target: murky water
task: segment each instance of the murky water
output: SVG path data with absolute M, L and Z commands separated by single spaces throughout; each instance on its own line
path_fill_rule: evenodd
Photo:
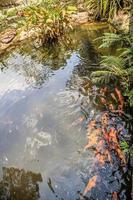
M 86 129 L 84 125 L 81 121 L 83 115 L 80 108 L 80 104 L 78 100 L 79 96 L 79 89 L 83 76 L 89 76 L 91 69 L 96 67 L 98 58 L 98 44 L 93 40 L 109 29 L 107 26 L 90 25 L 84 26 L 74 31 L 70 35 L 71 39 L 54 47 L 49 47 L 44 49 L 40 48 L 35 48 L 30 42 L 21 46 L 8 55 L 4 55 L 2 59 L 0 77 L 0 175 L 1 179 L 0 186 L 0 199 L 23 200 L 31 200 L 35 199 L 50 200 L 58 199 L 71 200 L 75 200 L 79 198 L 79 192 L 83 191 L 86 184 L 85 178 L 89 174 L 93 173 L 93 155 L 92 151 L 82 152 L 86 143 Z M 93 111 L 93 107 L 90 109 Z

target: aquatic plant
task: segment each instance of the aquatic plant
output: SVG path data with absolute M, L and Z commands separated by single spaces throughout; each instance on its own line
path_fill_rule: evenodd
M 127 165 L 127 159 L 125 155 L 129 155 L 128 147 L 128 143 L 126 139 L 127 134 L 125 134 L 126 127 L 123 123 L 123 118 L 125 115 L 124 109 L 125 105 L 124 98 L 121 92 L 117 87 L 115 88 L 104 87 L 98 88 L 90 87 L 86 93 L 86 101 L 83 103 L 84 109 L 90 109 L 91 107 L 95 108 L 92 115 L 89 111 L 86 123 L 87 125 L 87 143 L 84 149 L 87 150 L 87 149 L 91 150 L 94 154 L 95 159 L 94 160 L 94 169 L 89 178 L 88 182 L 86 182 L 86 186 L 81 196 L 83 199 L 87 199 L 93 197 L 94 193 L 99 189 L 103 188 L 102 182 L 107 184 L 111 181 L 108 180 L 114 181 L 115 185 L 119 185 L 119 188 L 116 193 L 116 189 L 111 190 L 110 194 L 106 194 L 102 199 L 107 199 L 110 195 L 112 200 L 125 197 L 125 194 L 123 195 L 120 188 L 122 187 L 121 182 L 122 174 L 118 177 L 114 179 L 109 177 L 112 177 L 114 173 L 119 173 L 118 169 L 119 168 L 121 168 L 120 171 L 124 174 L 123 168 Z M 105 172 L 110 173 L 110 176 L 107 173 L 107 177 Z M 96 114 L 98 109 L 100 112 Z M 118 168 L 116 166 L 118 163 Z

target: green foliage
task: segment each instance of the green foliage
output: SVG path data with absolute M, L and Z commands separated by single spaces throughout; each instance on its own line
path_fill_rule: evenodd
M 119 56 L 115 56 L 111 55 L 103 56 L 100 63 L 100 67 L 97 71 L 93 72 L 92 72 L 91 76 L 93 80 L 93 82 L 98 83 L 106 83 L 106 84 L 111 82 L 115 83 L 116 82 L 120 84 L 122 86 L 124 95 L 128 97 L 129 102 L 132 107 L 133 105 L 133 88 L 132 90 L 133 82 L 133 38 L 132 36 L 123 34 L 124 35 L 119 35 L 112 33 L 107 33 L 102 37 L 99 39 L 102 40 L 102 45 L 99 47 L 102 48 L 109 48 L 109 47 L 114 45 L 114 44 L 118 43 L 119 45 L 118 51 L 121 52 Z
M 120 8 L 121 10 L 121 0 L 98 0 L 100 1 L 96 0 L 86 0 L 86 3 L 88 7 L 88 9 L 94 10 L 95 12 L 95 18 L 111 18 Z
M 56 39 L 63 34 L 63 33 L 65 29 L 69 23 L 69 18 L 67 14 L 65 9 L 59 4 L 60 5 L 52 3 L 51 2 L 53 0 L 50 0 L 50 2 L 43 1 L 44 2 L 38 5 L 26 7 L 23 12 L 24 12 L 24 15 L 25 27 L 29 29 L 36 27 L 38 27 L 40 30 L 41 35 L 42 39 L 52 40 Z M 57 4 L 57 1 L 56 2 Z
M 125 140 L 124 140 L 120 142 L 120 146 L 124 153 L 129 153 L 130 149 L 129 145 L 128 144 Z
M 58 0 L 40 0 L 42 1 L 37 1 L 37 3 L 29 4 L 19 7 L 21 8 L 14 8 L 9 10 L 11 11 L 6 11 L 4 14 L 5 18 L 1 21 L 6 23 L 3 23 L 9 25 L 16 27 L 20 32 L 23 30 L 28 31 L 32 30 L 35 32 L 35 36 L 43 43 L 51 43 L 60 38 L 67 30 L 67 29 L 72 28 L 70 24 L 70 16 L 69 11 L 70 13 L 70 8 Z M 10 25 L 10 21 L 11 19 L 11 23 Z
M 114 33 L 104 33 L 104 35 L 103 36 L 96 39 L 97 40 L 102 41 L 102 43 L 99 48 L 108 48 L 119 43 L 123 43 L 124 38 L 122 36 L 122 38 L 118 35 Z
M 93 78 L 93 82 L 97 83 L 98 82 L 102 83 L 106 83 L 106 84 L 110 82 L 111 81 L 117 81 L 118 78 L 124 85 L 127 84 L 128 78 L 128 74 L 124 67 L 124 63 L 125 63 L 123 59 L 115 56 L 103 56 L 102 58 L 101 65 L 100 69 L 94 72 L 92 72 L 91 77 Z
M 128 97 L 128 100 L 131 107 L 133 107 L 133 89 L 127 89 L 125 93 L 123 94 Z
M 122 33 L 121 34 L 111 33 L 104 33 L 104 35 L 103 36 L 96 39 L 97 40 L 102 41 L 102 43 L 99 48 L 108 48 L 115 45 L 116 47 L 116 44 L 120 44 L 118 45 L 123 48 L 125 46 L 128 48 L 126 49 L 125 47 L 125 51 L 126 50 L 132 47 L 133 43 L 133 37 L 131 35 Z

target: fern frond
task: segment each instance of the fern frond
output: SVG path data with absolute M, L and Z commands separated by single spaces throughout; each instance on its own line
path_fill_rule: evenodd
M 121 55 L 121 57 L 125 56 L 132 55 L 133 58 L 133 43 L 132 46 L 128 47 L 129 48 L 124 48 L 124 50 Z
M 114 45 L 118 44 L 122 46 L 123 46 L 124 43 L 129 44 L 130 47 L 132 43 L 132 41 L 131 37 L 130 39 L 128 35 L 124 34 L 118 35 L 120 34 L 110 33 L 104 33 L 104 34 L 103 36 L 96 39 L 95 40 L 95 41 L 99 40 L 97 41 L 102 41 L 102 44 L 98 47 L 101 48 L 108 48 Z
M 116 80 L 118 79 L 123 81 L 121 82 L 126 82 L 128 80 L 127 76 L 128 78 L 128 73 L 126 69 L 125 68 L 125 60 L 122 59 L 122 58 L 114 56 L 103 56 L 102 58 L 101 65 L 99 69 L 100 70 L 98 70 L 94 72 L 92 72 L 91 77 L 92 77 L 94 82 L 96 81 L 96 82 L 100 81 L 99 82 L 109 83 L 112 80 Z
M 114 56 L 102 56 L 102 60 L 101 60 L 100 64 L 104 66 L 111 66 L 109 67 L 114 66 L 115 66 L 121 69 L 123 69 L 125 66 L 125 60 L 123 58 Z
M 92 81 L 95 83 L 99 83 L 103 84 L 103 83 L 107 84 L 108 83 L 112 80 L 116 80 L 117 79 L 115 75 L 114 77 L 114 74 L 112 72 L 106 71 L 103 72 L 99 71 L 95 71 L 97 72 L 93 72 L 91 75 Z

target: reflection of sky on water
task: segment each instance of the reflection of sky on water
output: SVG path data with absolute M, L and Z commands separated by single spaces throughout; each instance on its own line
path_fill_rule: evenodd
M 63 171 L 62 167 L 68 166 L 66 171 L 70 171 L 70 166 L 73 162 L 77 162 L 78 153 L 76 152 L 81 146 L 80 141 L 81 134 L 80 127 L 75 127 L 71 126 L 71 122 L 75 120 L 80 113 L 79 108 L 76 108 L 74 104 L 74 98 L 78 99 L 78 93 L 75 91 L 75 97 L 73 92 L 65 91 L 66 83 L 71 74 L 73 69 L 80 61 L 77 54 L 73 53 L 64 68 L 54 72 L 50 78 L 40 89 L 34 88 L 34 81 L 28 81 L 24 78 L 30 74 L 25 74 L 25 70 L 23 67 L 23 58 L 21 55 L 17 55 L 17 59 L 22 61 L 17 62 L 16 57 L 8 60 L 12 68 L 7 69 L 0 75 L 2 84 L 0 90 L 1 97 L 0 102 L 0 111 L 1 109 L 0 118 L 0 151 L 1 156 L 0 165 L 13 166 L 41 172 L 45 178 L 55 171 L 59 173 L 59 169 Z M 44 191 L 48 190 L 44 195 L 49 195 L 47 183 L 41 186 Z M 43 66 L 41 66 L 41 74 L 43 74 Z M 53 177 L 59 176 L 59 174 L 54 174 Z M 75 161 L 73 160 L 75 156 Z
M 82 150 L 86 140 L 84 136 L 85 132 L 80 125 L 76 124 L 75 122 L 80 115 L 80 106 L 75 103 L 78 98 L 78 93 L 77 89 L 71 91 L 70 88 L 71 84 L 75 84 L 79 77 L 80 73 L 80 64 L 83 63 L 83 57 L 87 55 L 78 47 L 78 51 L 72 51 L 63 64 L 54 70 L 53 66 L 47 65 L 32 58 L 32 56 L 18 53 L 13 53 L 6 62 L 7 67 L 0 74 L 0 157 L 0 167 L 5 166 L 9 167 L 12 166 L 29 170 L 36 172 L 40 172 L 44 181 L 40 186 L 40 192 L 44 200 L 51 200 L 55 199 L 55 195 L 49 189 L 47 182 L 48 178 L 51 178 L 56 189 L 57 194 L 65 199 L 74 200 L 78 194 L 75 194 L 78 190 L 84 188 L 84 184 L 82 178 L 87 170 L 91 173 L 91 163 L 92 159 L 91 156 L 78 153 Z M 75 80 L 70 80 L 74 78 L 73 73 L 78 64 L 77 79 Z M 89 59 L 93 59 L 92 54 Z M 61 60 L 56 59 L 56 63 Z M 68 79 L 71 82 L 68 84 Z M 51 64 L 54 62 L 48 62 Z
M 24 77 L 20 76 L 16 76 L 16 72 L 15 74 L 12 70 L 8 70 L 8 72 L 7 70 L 5 74 L 4 72 L 1 76 L 0 74 L 1 78 L 1 82 L 0 93 L 1 99 L 2 97 L 5 93 L 9 93 L 12 89 L 12 91 L 15 90 L 19 90 L 23 91 L 28 87 L 24 80 Z

